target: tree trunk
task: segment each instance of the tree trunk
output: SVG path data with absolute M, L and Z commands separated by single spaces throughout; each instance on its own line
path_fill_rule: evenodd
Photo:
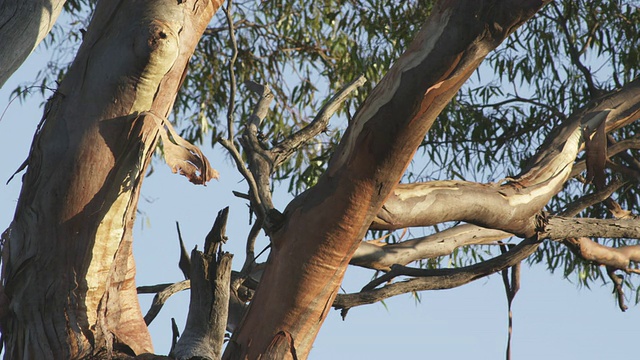
M 135 269 L 132 253 L 132 231 L 140 187 L 152 153 L 166 124 L 161 119 L 169 113 L 193 50 L 221 1 L 136 1 L 100 1 L 74 62 L 55 95 L 47 103 L 41 127 L 34 138 L 14 219 L 4 237 L 3 260 L 3 290 L 0 295 L 5 305 L 0 314 L 6 349 L 5 359 L 44 359 L 81 358 L 90 356 L 109 357 L 118 354 L 138 354 L 152 351 L 152 344 L 139 307 L 134 281 Z
M 49 32 L 55 23 L 62 10 L 65 0 L 0 0 L 0 47 L 0 89 L 9 77 L 14 73 Z
M 398 60 L 362 105 L 335 152 L 328 169 L 315 186 L 291 202 L 285 212 L 285 221 L 282 227 L 272 235 L 272 249 L 267 266 L 243 323 L 230 342 L 223 358 L 230 359 L 258 358 L 279 359 L 306 358 L 319 329 L 331 306 L 350 259 L 391 190 L 396 186 L 415 151 L 438 115 L 489 52 L 544 5 L 544 1 L 441 1 L 435 8 L 424 26 L 406 52 Z

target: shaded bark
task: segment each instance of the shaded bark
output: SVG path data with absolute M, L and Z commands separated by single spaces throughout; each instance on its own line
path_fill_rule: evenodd
M 138 304 L 131 236 L 140 187 L 152 153 L 165 127 L 158 118 L 166 117 L 171 108 L 189 59 L 203 31 L 220 3 L 205 1 L 100 1 L 75 60 L 56 93 L 47 103 L 43 125 L 34 138 L 19 200 L 3 251 L 3 291 L 9 303 L 2 323 L 7 359 L 34 358 L 81 358 L 97 355 L 108 357 L 114 354 L 138 354 L 152 351 L 151 341 Z
M 63 8 L 65 0 L 0 0 L 0 47 L 0 88 L 4 85 L 8 78 L 14 73 L 49 32 L 55 23 Z
M 194 358 L 217 359 L 221 357 L 227 321 L 230 296 L 231 266 L 233 255 L 222 252 L 221 248 L 226 239 L 226 226 L 229 207 L 219 211 L 210 233 L 205 237 L 204 252 L 200 252 L 196 249 L 192 250 L 190 275 L 191 285 L 189 311 L 184 331 L 171 354 L 177 359 L 190 359 Z
M 189 310 L 184 332 L 178 341 L 171 355 L 177 359 L 190 359 L 194 358 L 213 359 L 219 359 L 222 353 L 225 331 L 227 327 L 227 318 L 230 296 L 230 287 L 232 255 L 221 251 L 222 242 L 226 239 L 224 230 L 226 226 L 228 207 L 218 214 L 211 234 L 206 237 L 208 241 L 211 235 L 215 240 L 206 242 L 204 252 L 193 249 L 191 259 L 191 288 Z
M 283 226 L 272 234 L 272 249 L 266 269 L 247 314 L 239 330 L 235 332 L 223 358 L 229 359 L 258 358 L 306 358 L 319 329 L 334 299 L 348 262 L 388 194 L 396 185 L 418 146 L 440 112 L 489 52 L 542 6 L 543 2 L 448 1 L 439 3 L 409 48 L 372 92 L 359 110 L 336 150 L 327 170 L 314 187 L 292 201 L 286 209 Z
M 465 267 L 449 269 L 417 269 L 398 266 L 394 266 L 391 271 L 367 285 L 360 293 L 338 295 L 333 304 L 335 309 L 347 309 L 357 306 L 371 304 L 398 295 L 413 292 L 428 290 L 437 290 L 454 288 L 518 264 L 534 252 L 541 243 L 536 239 L 530 238 L 524 240 L 504 254 L 483 262 Z M 380 288 L 375 287 L 401 275 L 413 276 L 417 277 L 409 280 L 393 283 Z

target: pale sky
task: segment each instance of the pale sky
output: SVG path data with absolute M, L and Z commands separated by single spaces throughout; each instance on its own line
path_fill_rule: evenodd
M 503 359 L 507 341 L 507 302 L 500 275 L 494 275 L 456 289 L 441 291 L 422 292 L 422 302 L 417 304 L 411 295 L 404 295 L 388 300 L 385 306 L 377 304 L 353 308 L 344 322 L 337 311 L 330 312 L 310 355 L 310 359 L 472 359 Z M 637 353 L 639 308 L 629 299 L 630 310 L 623 314 L 618 308 L 610 285 L 593 284 L 591 289 L 579 289 L 559 274 L 550 275 L 542 264 L 531 268 L 524 265 L 521 278 L 521 288 L 514 301 L 513 359 L 608 359 L 630 357 Z M 221 150 L 204 147 L 203 151 L 221 175 L 220 181 L 212 181 L 207 187 L 195 186 L 182 177 L 172 174 L 169 168 L 159 159 L 154 160 L 155 171 L 143 184 L 134 244 L 138 270 L 137 285 L 149 285 L 183 280 L 177 265 L 178 249 L 175 221 L 179 221 L 188 251 L 196 245 L 200 248 L 217 212 L 225 206 L 231 205 L 228 228 L 229 243 L 224 249 L 235 254 L 234 269 L 239 269 L 244 261 L 244 243 L 249 229 L 247 204 L 233 197 L 231 190 L 246 192 L 246 185 L 237 171 L 224 157 Z M 3 185 L 27 156 L 33 133 L 42 114 L 41 104 L 43 100 L 37 89 L 25 104 L 17 100 L 9 104 L 9 94 L 18 85 L 28 84 L 51 57 L 41 46 L 0 90 L 0 113 L 6 110 L 0 121 L 0 211 L 0 231 L 4 230 L 12 219 L 21 184 L 21 174 L 8 185 Z M 184 326 L 188 304 L 188 291 L 171 298 L 150 327 L 157 354 L 167 354 L 171 340 L 170 318 L 175 317 L 180 329 Z M 355 292 L 371 279 L 372 272 L 361 269 L 350 269 L 343 287 L 349 292 Z M 274 199 L 276 207 L 283 210 L 290 197 L 279 190 Z M 143 295 L 141 301 L 143 314 L 148 308 L 152 295 Z M 266 243 L 264 237 L 256 247 L 261 249 Z

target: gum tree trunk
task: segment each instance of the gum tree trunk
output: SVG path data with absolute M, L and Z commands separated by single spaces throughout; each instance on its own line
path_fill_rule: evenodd
M 167 125 L 162 119 L 169 113 L 193 50 L 221 0 L 100 1 L 74 62 L 55 95 L 48 101 L 41 126 L 35 135 L 14 220 L 3 236 L 3 286 L 0 290 L 0 315 L 7 359 L 60 359 L 142 354 L 154 350 L 139 307 L 134 280 L 135 268 L 132 253 L 132 231 L 141 183 L 154 148 Z M 204 182 L 209 172 L 201 168 L 202 178 L 192 177 L 192 182 Z

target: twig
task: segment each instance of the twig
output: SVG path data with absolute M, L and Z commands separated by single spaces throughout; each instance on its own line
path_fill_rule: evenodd
M 232 50 L 232 56 L 228 68 L 230 83 L 230 91 L 227 115 L 227 119 L 228 135 L 227 140 L 233 143 L 234 135 L 234 116 L 235 96 L 237 89 L 234 66 L 237 59 L 238 49 L 234 28 L 234 24 L 232 18 L 232 0 L 228 0 L 226 8 L 223 8 L 226 18 L 228 26 Z
M 516 294 L 520 287 L 520 262 L 519 262 L 512 267 L 511 268 L 511 277 L 509 280 L 509 272 L 507 268 L 503 269 L 501 272 L 507 298 L 508 306 L 508 337 L 506 353 L 506 360 L 511 360 L 511 345 L 513 326 L 513 322 L 512 303 Z M 508 246 L 499 241 L 501 253 L 504 254 L 508 252 Z
M 184 276 L 186 281 L 190 278 L 189 273 L 191 264 L 190 259 L 185 247 L 181 233 L 179 224 L 176 220 L 176 224 L 179 242 L 180 250 L 180 256 L 179 260 L 178 265 Z
M 606 267 L 608 276 L 612 281 L 614 285 L 613 291 L 616 295 L 618 302 L 619 307 L 622 312 L 625 312 L 628 308 L 625 303 L 623 287 L 622 286 L 624 278 L 620 275 L 615 274 L 616 268 L 609 266 Z
M 366 82 L 366 78 L 362 75 L 350 83 L 328 100 L 315 117 L 314 120 L 302 129 L 282 141 L 271 150 L 275 154 L 274 163 L 274 170 L 289 158 L 300 146 L 316 136 L 321 132 L 325 130 L 331 117 L 338 109 L 350 94 Z
M 176 293 L 190 288 L 190 280 L 185 280 L 177 283 L 171 284 L 167 286 L 163 285 L 158 286 L 164 286 L 164 288 L 156 294 L 150 307 L 147 313 L 144 318 L 146 324 L 149 325 L 155 318 L 162 308 L 164 304 L 172 295 Z M 141 288 L 151 288 L 149 287 L 138 287 L 138 293 L 146 293 L 141 291 Z

